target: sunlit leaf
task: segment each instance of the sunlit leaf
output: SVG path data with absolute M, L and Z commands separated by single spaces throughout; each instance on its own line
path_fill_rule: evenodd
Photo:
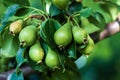
M 90 8 L 84 8 L 86 9 L 82 9 L 80 12 L 80 15 L 83 17 L 89 17 L 92 13 L 92 9 Z
M 97 27 L 93 24 L 89 22 L 87 18 L 82 18 L 81 22 L 82 26 L 87 32 L 88 33 L 90 34 L 96 32 L 100 30 L 101 29 Z
M 119 6 L 120 6 L 120 0 L 106 0 L 103 2 L 115 4 Z

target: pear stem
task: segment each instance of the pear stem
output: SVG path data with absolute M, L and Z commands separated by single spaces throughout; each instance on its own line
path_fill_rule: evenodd
M 39 62 L 38 60 L 36 64 L 42 63 L 42 60 L 39 60 Z
M 79 27 L 79 25 L 77 21 L 73 18 L 73 20 L 78 27 Z
M 80 16 L 80 14 L 77 14 L 72 17 L 75 17 Z
M 58 47 L 61 51 L 62 49 L 63 51 L 64 47 L 63 45 L 59 45 Z
M 46 16 L 49 18 L 48 14 L 47 14 L 41 10 L 39 9 L 37 9 L 33 7 L 28 7 L 28 6 L 25 6 L 25 8 L 28 8 L 28 9 L 33 9 L 33 11 L 30 13 L 30 16 L 33 12 L 36 12 L 38 13 L 41 15 L 46 19 Z M 47 15 L 45 16 L 45 15 Z
M 67 17 L 67 22 L 70 22 L 70 15 L 69 17 L 65 16 Z

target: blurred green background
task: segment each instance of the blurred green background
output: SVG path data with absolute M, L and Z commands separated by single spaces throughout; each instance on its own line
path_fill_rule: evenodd
M 95 49 L 88 58 L 87 64 L 82 68 L 80 69 L 79 70 L 81 74 L 82 78 L 82 80 L 120 80 L 120 33 L 118 33 L 114 35 L 101 41 L 97 43 Z

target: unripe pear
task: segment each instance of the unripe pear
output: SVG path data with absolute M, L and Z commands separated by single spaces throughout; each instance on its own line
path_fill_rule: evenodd
M 67 5 L 68 7 L 69 0 L 52 0 L 53 4 L 58 8 L 62 10 L 66 9 Z
M 76 2 L 82 2 L 82 0 L 76 0 Z
M 59 54 L 50 48 L 48 48 L 48 52 L 46 57 L 45 60 L 46 65 L 51 68 L 58 68 L 59 64 L 60 64 L 58 55 L 56 54 Z
M 9 27 L 10 33 L 14 36 L 16 34 L 18 34 L 21 30 L 23 26 L 23 21 L 22 20 L 18 20 L 14 22 L 13 21 L 10 25 L 10 29 Z
M 20 46 L 22 46 L 23 47 L 32 45 L 36 40 L 37 34 L 37 29 L 34 25 L 30 25 L 28 26 L 27 26 L 21 30 L 20 34 L 19 35 Z
M 38 41 L 30 47 L 29 54 L 30 59 L 34 61 L 34 62 L 41 63 L 44 57 L 44 50 L 43 50 L 39 41 Z
M 73 26 L 72 31 L 73 37 L 75 41 L 77 44 L 81 44 L 86 43 L 87 37 L 87 32 L 83 29 L 79 27 L 75 26 Z
M 94 45 L 95 47 L 94 42 L 90 36 L 88 36 L 88 45 L 84 48 L 77 47 L 79 48 L 77 49 L 81 52 L 80 53 L 87 55 L 89 55 L 94 49 Z
M 60 47 L 60 46 L 64 47 L 68 45 L 68 43 L 69 45 L 72 40 L 72 32 L 70 23 L 65 23 L 62 27 L 57 30 L 54 35 L 54 40 L 56 44 Z

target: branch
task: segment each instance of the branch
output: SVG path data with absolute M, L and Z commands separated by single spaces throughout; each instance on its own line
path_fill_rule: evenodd
M 35 72 L 31 67 L 27 66 L 25 67 L 24 67 L 20 69 L 24 74 L 25 76 L 29 75 L 33 73 L 35 73 Z M 7 71 L 9 72 L 4 72 L 0 74 L 0 80 L 7 80 L 7 78 L 9 75 L 10 74 L 16 71 L 15 70 L 14 68 L 13 70 Z
M 99 40 L 100 40 L 104 39 L 117 33 L 118 32 L 120 32 L 120 14 L 119 14 L 116 20 L 112 22 L 107 24 L 105 29 L 101 32 L 100 31 Z

